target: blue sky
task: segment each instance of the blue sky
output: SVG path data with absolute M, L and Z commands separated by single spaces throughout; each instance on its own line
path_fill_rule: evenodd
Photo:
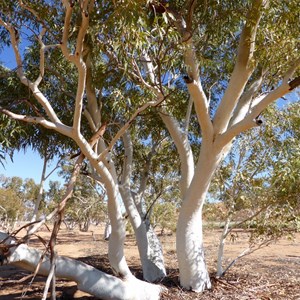
M 11 69 L 13 69 L 17 66 L 13 50 L 11 46 L 10 47 L 6 47 L 0 51 L 0 62 L 7 67 Z M 20 51 L 21 55 L 23 54 L 26 48 L 27 44 L 28 43 L 21 43 L 20 46 Z
M 40 181 L 43 165 L 43 161 L 40 157 L 38 153 L 28 149 L 26 152 L 22 151 L 16 152 L 13 158 L 12 162 L 8 156 L 2 167 L 0 163 L 0 173 L 7 177 L 11 177 L 16 176 L 20 177 L 24 179 L 28 178 L 32 178 L 37 183 L 41 182 Z M 46 189 L 48 189 L 48 185 L 50 180 L 54 181 L 57 180 L 62 182 L 64 180 L 58 176 L 57 170 L 49 177 L 45 184 Z M 55 158 L 47 167 L 47 174 L 49 174 L 56 165 L 57 160 Z

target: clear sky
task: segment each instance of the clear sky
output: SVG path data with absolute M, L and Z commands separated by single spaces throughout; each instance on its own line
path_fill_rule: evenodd
M 14 54 L 12 47 L 4 47 L 4 49 L 1 49 L 0 54 L 0 63 L 11 69 L 13 69 L 17 66 Z M 21 43 L 20 47 L 21 53 L 20 51 L 21 55 L 25 51 L 26 47 L 25 45 Z
M 28 178 L 32 178 L 38 184 L 40 181 L 43 165 L 43 161 L 40 157 L 38 153 L 28 149 L 25 154 L 25 151 L 16 152 L 13 158 L 12 162 L 8 156 L 5 162 L 3 162 L 4 166 L 0 165 L 0 173 L 7 177 L 11 177 L 16 176 L 20 177 L 24 179 Z M 63 182 L 63 179 L 59 177 L 56 170 L 47 180 L 45 184 L 45 188 L 48 189 L 48 185 L 50 180 L 55 181 L 55 180 Z M 57 161 L 55 158 L 47 167 L 46 175 L 50 173 L 56 165 Z

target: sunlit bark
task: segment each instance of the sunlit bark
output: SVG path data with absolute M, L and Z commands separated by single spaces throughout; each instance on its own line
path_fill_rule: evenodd
M 122 181 L 120 187 L 122 198 L 131 223 L 134 230 L 141 260 L 144 279 L 150 282 L 155 282 L 160 280 L 166 276 L 166 271 L 164 266 L 164 262 L 161 244 L 150 224 L 148 224 L 138 210 L 131 192 L 131 188 L 130 179 L 133 160 L 133 153 L 132 144 L 129 132 L 126 132 L 123 137 L 125 152 L 124 168 Z
M 132 276 L 123 281 L 123 280 L 100 271 L 91 266 L 76 260 L 61 256 L 56 257 L 56 264 L 55 273 L 57 277 L 71 280 L 76 282 L 79 290 L 86 292 L 99 298 L 105 300 L 155 300 L 159 299 L 162 288 L 139 280 Z M 47 255 L 42 259 L 42 251 L 31 248 L 24 244 L 9 248 L 9 252 L 3 253 L 4 248 L 0 248 L 0 255 L 6 264 L 10 264 L 33 272 L 38 268 L 38 274 L 45 276 L 49 274 L 51 266 L 49 258 Z M 0 241 L 7 238 L 7 234 L 0 232 Z M 7 245 L 13 245 L 14 240 L 9 238 L 6 242 Z

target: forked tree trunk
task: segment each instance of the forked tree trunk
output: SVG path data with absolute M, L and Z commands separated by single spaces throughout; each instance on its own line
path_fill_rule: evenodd
M 206 290 L 211 288 L 211 284 L 205 261 L 203 244 L 202 221 L 202 209 L 212 177 L 218 165 L 221 158 L 220 152 L 214 149 L 213 143 L 203 142 L 199 159 L 195 172 L 195 174 L 182 205 L 179 216 L 177 227 L 176 239 L 177 243 L 176 244 L 180 277 L 180 283 L 183 288 L 199 292 Z
M 158 300 L 162 291 L 162 287 L 139 280 L 132 276 L 123 281 L 119 278 L 107 274 L 98 270 L 93 267 L 81 262 L 62 256 L 58 256 L 56 260 L 56 276 L 62 278 L 72 280 L 76 282 L 79 290 L 86 292 L 99 298 L 105 300 Z M 30 271 L 34 271 L 40 262 L 42 251 L 36 249 L 30 248 L 26 244 L 22 244 L 16 247 L 10 248 L 9 254 L 5 254 L 5 262 Z M 45 257 L 42 264 L 40 266 L 38 274 L 47 276 L 51 267 L 49 258 Z M 0 232 L 0 242 L 8 235 Z M 0 248 L 0 258 L 3 259 L 4 253 Z M 5 243 L 11 242 L 11 239 Z

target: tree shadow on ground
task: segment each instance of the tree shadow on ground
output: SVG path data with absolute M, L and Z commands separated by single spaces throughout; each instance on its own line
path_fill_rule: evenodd
M 201 294 L 197 294 L 180 288 L 179 281 L 178 270 L 174 268 L 167 269 L 167 277 L 158 283 L 166 287 L 168 291 L 162 295 L 161 300 L 194 300 L 198 299 L 205 300 L 238 300 L 242 299 L 253 300 L 263 300 L 267 299 L 286 300 L 296 300 L 300 299 L 300 293 L 299 289 L 300 279 L 299 262 L 297 257 L 284 259 L 270 260 L 266 267 L 266 261 L 257 259 L 253 260 L 247 259 L 239 262 L 226 274 L 224 278 L 219 279 L 211 272 L 212 289 Z M 31 273 L 10 266 L 2 266 L 0 276 L 0 300 L 4 300 L 21 299 L 22 294 L 27 288 L 26 296 L 22 298 L 25 300 L 41 300 L 45 281 L 44 277 L 37 276 L 32 284 L 30 285 L 31 278 L 27 279 L 21 283 L 17 281 Z M 63 280 L 57 280 L 57 300 L 67 300 L 71 299 L 88 300 L 95 300 L 96 298 L 78 291 L 76 283 Z M 77 258 L 79 260 L 92 266 L 111 275 L 112 273 L 107 255 L 94 255 Z M 135 265 L 131 266 L 131 271 L 137 278 L 142 279 L 142 271 L 140 266 Z

